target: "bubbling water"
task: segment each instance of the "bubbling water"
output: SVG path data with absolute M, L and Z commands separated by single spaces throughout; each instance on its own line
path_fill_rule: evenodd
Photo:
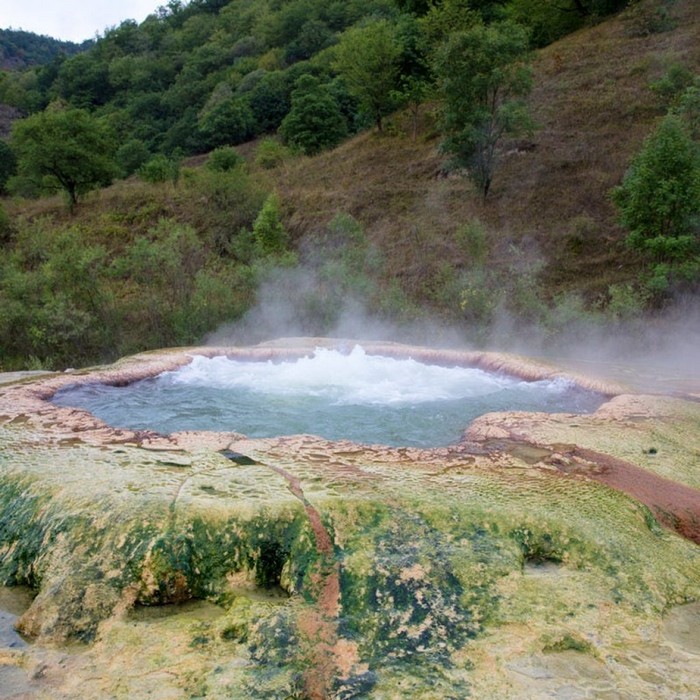
M 410 359 L 398 359 L 368 354 L 358 345 L 349 354 L 318 347 L 312 355 L 291 361 L 269 362 L 236 361 L 222 356 L 210 358 L 195 355 L 187 366 L 123 387 L 94 384 L 65 389 L 54 397 L 55 404 L 86 409 L 114 427 L 155 430 L 166 434 L 180 430 L 209 430 L 239 432 L 254 438 L 309 433 L 332 439 L 348 439 L 362 443 L 379 443 L 392 446 L 441 446 L 456 442 L 469 422 L 485 412 L 511 410 L 587 413 L 598 407 L 603 397 L 582 390 L 563 378 L 530 382 L 473 368 L 429 365 Z

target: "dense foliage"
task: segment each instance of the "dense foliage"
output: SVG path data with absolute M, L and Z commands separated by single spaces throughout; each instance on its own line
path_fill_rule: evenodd
M 7 69 L 17 69 L 35 65 L 44 65 L 61 56 L 71 56 L 87 49 L 92 45 L 92 41 L 87 41 L 80 44 L 57 40 L 47 36 L 41 36 L 28 31 L 8 29 L 0 29 L 0 68 Z
M 57 44 L 51 58 L 42 55 L 43 64 L 26 70 L 0 73 L 0 101 L 31 115 L 58 99 L 110 121 L 120 143 L 137 142 L 151 154 L 196 154 L 224 145 L 234 145 L 259 135 L 274 133 L 292 108 L 291 96 L 301 75 L 313 75 L 338 100 L 349 135 L 373 121 L 381 129 L 383 117 L 400 103 L 399 95 L 417 78 L 427 78 L 429 58 L 452 33 L 468 29 L 478 22 L 490 23 L 508 17 L 534 30 L 539 44 L 621 7 L 621 0 L 565 0 L 555 3 L 540 3 L 545 10 L 531 11 L 527 0 L 354 0 L 330 3 L 323 0 L 227 0 L 172 0 L 140 24 L 130 19 L 109 30 L 87 50 L 70 57 L 68 47 Z M 11 32 L 7 36 L 28 43 L 25 33 Z

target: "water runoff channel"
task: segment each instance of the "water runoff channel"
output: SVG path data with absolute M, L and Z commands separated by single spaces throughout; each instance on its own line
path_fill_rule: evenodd
M 357 344 L 350 353 L 319 347 L 310 355 L 295 360 L 257 362 L 196 355 L 184 367 L 124 386 L 91 383 L 69 387 L 54 395 L 54 404 L 85 409 L 115 428 L 147 429 L 166 434 L 182 430 L 231 431 L 251 437 L 272 437 L 295 434 L 311 434 L 334 440 L 346 439 L 363 444 L 380 444 L 396 447 L 438 447 L 457 443 L 470 421 L 490 411 L 526 411 L 590 413 L 604 401 L 601 395 L 584 390 L 565 378 L 528 381 L 471 367 L 448 367 L 370 354 Z

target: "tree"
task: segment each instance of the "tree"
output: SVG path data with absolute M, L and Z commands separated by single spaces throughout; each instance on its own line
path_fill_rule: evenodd
M 693 84 L 684 91 L 680 98 L 677 110 L 678 115 L 683 119 L 687 126 L 690 137 L 696 141 L 700 140 L 700 77 L 696 77 Z
M 78 196 L 100 186 L 105 186 L 111 182 L 116 172 L 114 157 L 116 146 L 114 137 L 108 126 L 84 110 L 55 106 L 15 123 L 12 130 L 11 145 L 17 156 L 19 176 L 32 180 L 41 190 L 52 191 L 63 189 L 67 195 L 71 210 L 77 204 Z
M 497 156 L 497 147 L 504 137 L 516 135 L 532 128 L 532 122 L 522 99 L 531 89 L 531 74 L 528 64 L 528 36 L 526 30 L 511 22 L 500 22 L 487 26 L 478 24 L 471 29 L 453 34 L 439 51 L 436 63 L 436 71 L 440 93 L 444 103 L 442 111 L 443 149 L 450 154 L 456 166 L 469 168 L 470 176 L 486 199 L 492 182 Z
M 256 86 L 250 91 L 249 103 L 254 116 L 258 131 L 262 133 L 273 132 L 278 129 L 282 121 L 290 109 L 290 101 L 291 85 L 288 81 L 287 72 L 278 70 L 266 73 Z
M 228 172 L 237 168 L 245 163 L 245 159 L 232 147 L 226 146 L 222 146 L 211 152 L 205 166 L 208 169 L 214 172 Z
M 247 101 L 239 97 L 233 97 L 215 105 L 210 109 L 205 109 L 199 116 L 199 127 L 206 144 L 210 148 L 227 145 L 236 145 L 244 142 L 254 135 L 256 126 L 253 113 Z
M 327 85 L 322 85 L 318 78 L 311 75 L 304 75 L 299 78 L 293 93 L 291 110 L 280 125 L 280 133 L 285 143 L 301 149 L 305 154 L 314 154 L 338 144 L 347 134 L 347 123 L 340 111 L 340 107 Z
M 387 20 L 378 20 L 366 25 L 352 28 L 343 34 L 336 50 L 335 69 L 345 81 L 349 90 L 372 115 L 378 130 L 383 131 L 383 117 L 393 109 L 394 105 L 393 91 L 396 89 L 399 75 L 399 60 L 401 53 L 401 47 L 398 41 L 395 27 Z
M 420 21 L 424 32 L 430 42 L 436 45 L 445 40 L 453 33 L 468 30 L 480 21 L 480 16 L 474 8 L 471 0 L 444 0 L 438 3 L 431 3 L 429 10 Z
M 287 248 L 289 237 L 282 223 L 279 208 L 279 200 L 273 192 L 266 199 L 253 225 L 253 235 L 257 248 L 262 255 L 281 255 Z
M 14 175 L 16 171 L 16 159 L 9 145 L 4 140 L 0 139 L 0 194 L 4 193 L 8 179 Z
M 697 273 L 700 244 L 700 150 L 687 133 L 680 118 L 669 114 L 645 141 L 642 148 L 634 158 L 621 185 L 613 190 L 612 196 L 619 210 L 621 223 L 630 231 L 627 241 L 630 246 L 651 256 L 654 261 L 670 272 L 669 266 L 695 264 L 685 269 L 691 274 Z
M 106 104 L 112 96 L 112 86 L 109 79 L 109 66 L 107 62 L 102 61 L 96 50 L 79 54 L 63 62 L 60 66 L 54 88 L 59 96 L 74 106 L 80 108 L 88 108 Z
M 532 41 L 535 46 L 544 46 L 585 25 L 633 4 L 631 0 L 510 0 L 506 6 L 504 14 L 511 19 L 531 28 Z

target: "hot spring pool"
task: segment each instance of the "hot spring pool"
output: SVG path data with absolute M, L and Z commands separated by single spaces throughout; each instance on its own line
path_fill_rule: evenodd
M 604 398 L 563 379 L 530 382 L 473 368 L 427 365 L 411 359 L 398 359 L 368 354 L 358 345 L 349 354 L 317 347 L 313 355 L 292 361 L 266 362 L 235 361 L 222 356 L 211 358 L 194 356 L 190 365 L 123 387 L 88 383 L 62 390 L 53 397 L 54 404 L 85 409 L 115 428 L 150 429 L 163 433 L 187 430 L 228 431 L 241 433 L 254 438 L 306 433 L 332 439 L 348 439 L 359 443 L 427 447 L 445 446 L 457 442 L 468 423 L 486 412 L 512 410 L 583 413 L 595 411 Z

